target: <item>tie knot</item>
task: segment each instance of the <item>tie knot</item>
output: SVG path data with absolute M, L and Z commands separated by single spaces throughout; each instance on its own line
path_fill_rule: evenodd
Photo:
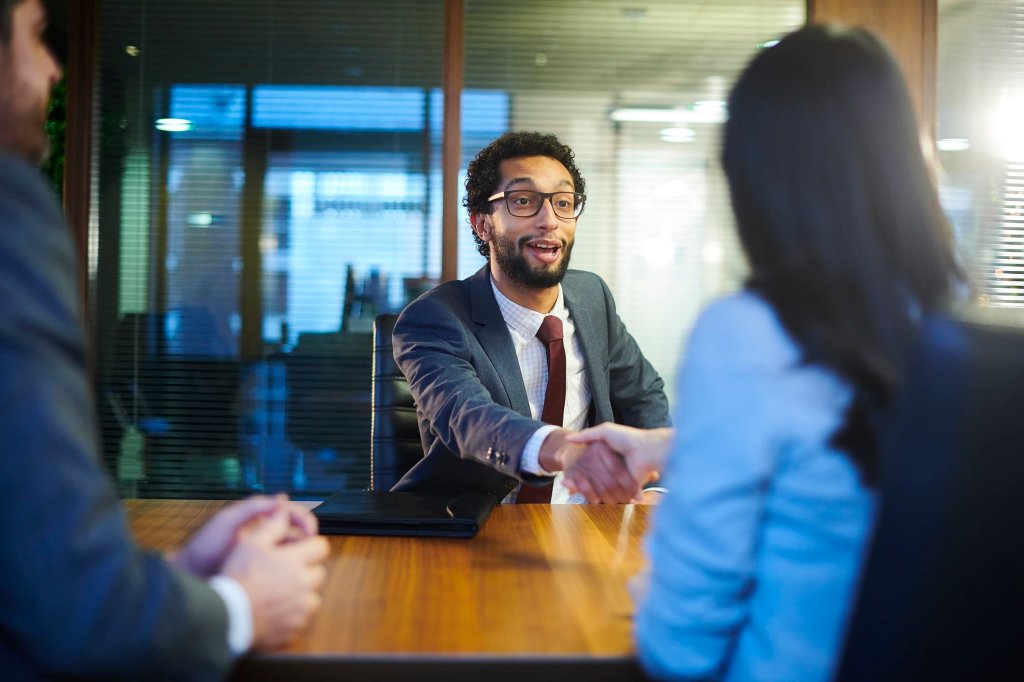
M 547 315 L 544 319 L 539 329 L 536 334 L 536 337 L 546 344 L 563 338 L 563 332 L 562 321 L 557 316 L 551 315 Z

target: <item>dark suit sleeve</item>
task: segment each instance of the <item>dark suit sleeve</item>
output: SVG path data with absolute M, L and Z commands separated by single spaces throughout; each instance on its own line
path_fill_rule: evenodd
M 416 300 L 405 309 L 396 324 L 393 340 L 396 361 L 408 380 L 420 414 L 428 420 L 432 431 L 447 449 L 463 458 L 478 461 L 506 475 L 521 478 L 519 467 L 522 450 L 530 436 L 540 427 L 540 423 L 496 402 L 484 381 L 498 389 L 502 382 L 484 356 L 483 350 L 460 318 L 435 295 Z M 480 377 L 482 371 L 489 371 L 492 376 Z
M 604 281 L 599 279 L 604 295 L 608 319 L 609 341 L 609 376 L 610 398 L 616 422 L 639 428 L 656 428 L 670 425 L 669 408 L 663 381 L 651 364 L 643 355 L 637 343 L 629 333 L 617 313 L 613 297 Z
M 100 679 L 220 679 L 231 666 L 226 640 L 227 616 L 223 601 L 204 583 L 173 569 L 158 555 L 138 549 L 130 536 L 117 496 L 98 461 L 92 390 L 88 381 L 71 240 L 50 195 L 35 170 L 14 159 L 0 156 L 0 495 L 0 668 L 15 666 L 51 677 L 69 674 Z

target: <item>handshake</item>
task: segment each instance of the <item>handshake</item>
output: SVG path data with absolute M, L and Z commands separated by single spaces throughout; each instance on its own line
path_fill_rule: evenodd
M 547 472 L 563 471 L 563 483 L 571 492 L 582 494 L 589 503 L 625 503 L 651 501 L 642 497 L 642 486 L 658 478 L 663 467 L 672 441 L 673 432 L 672 428 L 641 429 L 608 423 L 577 432 L 561 429 L 554 431 L 544 440 L 539 455 L 539 463 Z

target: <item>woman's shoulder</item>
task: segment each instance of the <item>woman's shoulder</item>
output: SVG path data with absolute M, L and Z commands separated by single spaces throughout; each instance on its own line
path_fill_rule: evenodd
M 758 364 L 794 363 L 800 360 L 800 351 L 782 325 L 773 307 L 759 294 L 745 290 L 719 298 L 707 306 L 698 318 L 690 338 L 689 352 L 709 356 L 722 356 L 744 364 L 751 362 Z

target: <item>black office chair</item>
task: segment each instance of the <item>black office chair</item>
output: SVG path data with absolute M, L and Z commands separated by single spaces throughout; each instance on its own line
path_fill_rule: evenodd
M 382 491 L 390 490 L 423 455 L 415 406 L 407 380 L 395 362 L 393 354 L 392 337 L 397 316 L 393 314 L 381 314 L 376 317 L 373 326 L 373 343 L 370 483 L 371 490 Z
M 882 440 L 881 508 L 837 679 L 844 681 L 1024 679 L 1024 445 L 1024 333 L 1019 329 L 937 319 L 926 325 L 906 386 Z

